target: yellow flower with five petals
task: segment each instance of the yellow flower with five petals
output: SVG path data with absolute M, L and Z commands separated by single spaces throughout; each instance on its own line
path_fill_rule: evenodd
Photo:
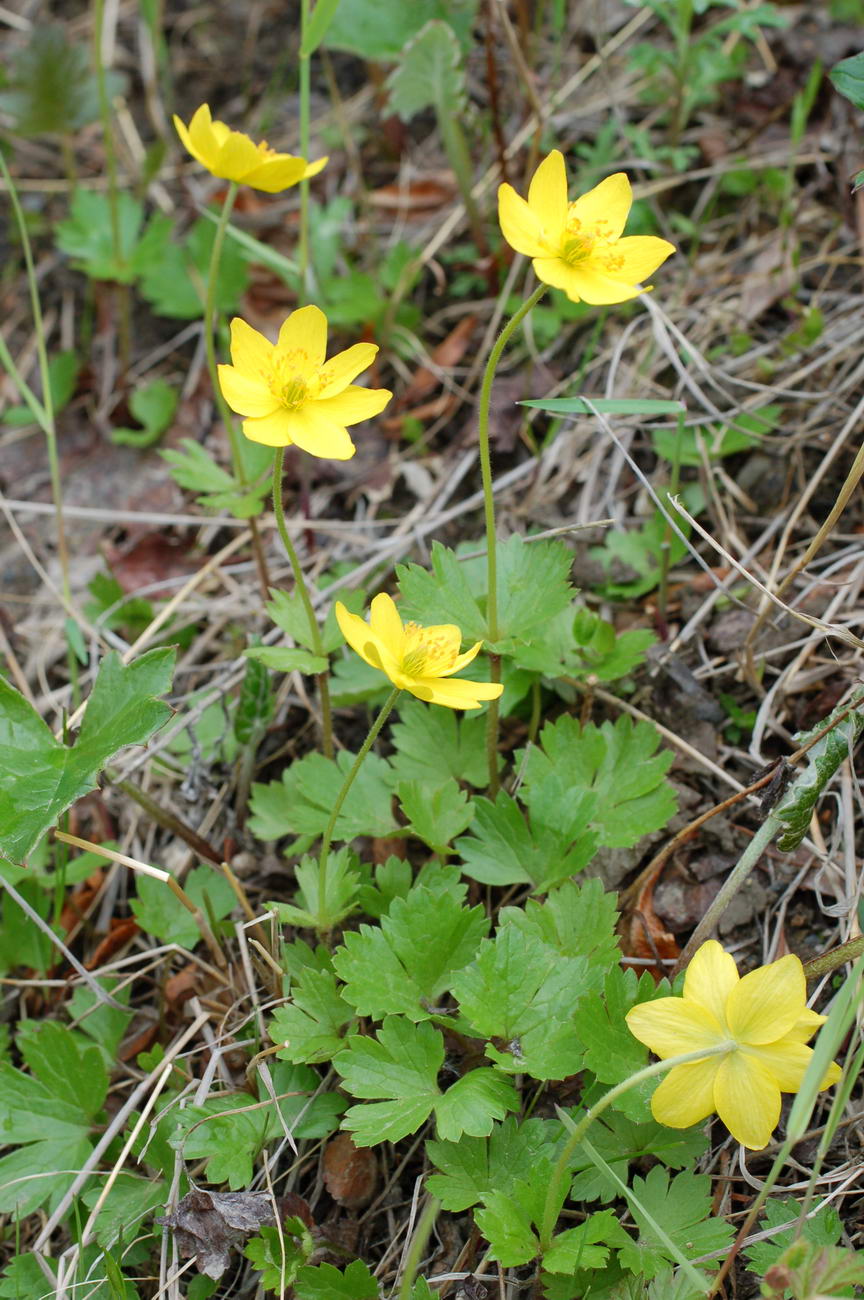
M 712 939 L 698 949 L 687 969 L 682 997 L 666 997 L 634 1006 L 625 1017 L 631 1033 L 661 1059 L 704 1049 L 726 1047 L 722 1053 L 673 1067 L 654 1092 L 650 1107 L 656 1121 L 671 1128 L 688 1128 L 716 1112 L 735 1139 L 750 1150 L 765 1147 L 780 1118 L 781 1092 L 795 1093 L 799 1089 L 813 1052 L 806 1044 L 826 1018 L 806 1008 L 806 980 L 800 959 L 789 954 L 740 978 L 733 957 Z M 830 1087 L 840 1076 L 840 1067 L 832 1062 L 821 1082 L 820 1089 Z
M 244 417 L 242 431 L 250 440 L 274 447 L 293 445 L 320 458 L 346 460 L 354 455 L 356 448 L 346 428 L 380 413 L 393 395 L 389 390 L 365 388 L 350 382 L 371 365 L 378 350 L 376 344 L 358 343 L 326 361 L 327 318 L 319 308 L 311 305 L 293 311 L 282 325 L 275 345 L 239 317 L 231 321 L 231 365 L 218 366 L 220 388 L 230 408 Z
M 335 606 L 337 621 L 346 641 L 367 664 L 383 672 L 397 688 L 407 690 L 421 700 L 455 709 L 472 709 L 480 707 L 481 702 L 499 698 L 503 688 L 500 683 L 483 683 L 451 677 L 475 658 L 481 646 L 479 641 L 460 655 L 462 633 L 456 625 L 440 625 L 425 627 L 413 622 L 403 623 L 391 596 L 381 593 L 372 600 L 369 623 L 351 612 L 339 601 Z
M 231 129 L 223 122 L 212 119 L 209 106 L 203 103 L 195 112 L 187 127 L 176 114 L 172 119 L 183 144 L 190 154 L 214 176 L 270 193 L 280 192 L 319 173 L 328 161 L 326 157 L 309 164 L 304 158 L 275 151 L 264 140 L 256 145 L 248 135 Z
M 541 281 L 564 291 L 572 301 L 597 305 L 618 303 L 637 297 L 652 286 L 639 287 L 676 249 L 672 243 L 655 236 L 621 236 L 632 204 L 632 190 L 626 173 L 613 174 L 573 202 L 568 202 L 567 179 L 563 155 L 555 149 L 539 165 L 531 181 L 526 201 L 506 182 L 499 187 L 499 220 L 504 237 L 513 249 L 532 258 L 534 272 Z

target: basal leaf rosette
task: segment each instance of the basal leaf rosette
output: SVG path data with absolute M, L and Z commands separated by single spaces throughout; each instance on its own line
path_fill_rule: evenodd
M 650 1104 L 655 1120 L 671 1128 L 688 1128 L 716 1112 L 736 1140 L 751 1150 L 766 1146 L 780 1118 L 781 1092 L 794 1093 L 799 1089 L 813 1053 L 807 1042 L 826 1019 L 806 1007 L 806 981 L 799 957 L 789 954 L 740 978 L 733 958 L 713 939 L 700 946 L 687 969 L 682 997 L 667 997 L 636 1005 L 625 1016 L 631 1033 L 661 1059 L 701 1050 L 719 1052 L 699 1061 L 674 1066 L 655 1091 Z M 840 1077 L 840 1066 L 832 1062 L 821 1082 L 820 1090 L 831 1086 Z
M 347 461 L 357 450 L 346 428 L 380 413 L 393 395 L 389 390 L 367 388 L 350 382 L 371 365 L 379 348 L 371 343 L 356 344 L 326 361 L 328 319 L 317 306 L 310 305 L 292 312 L 282 325 L 275 345 L 241 318 L 231 321 L 231 365 L 218 366 L 219 385 L 230 408 L 245 418 L 241 426 L 247 439 L 273 447 L 296 445 L 313 456 Z
M 280 192 L 316 175 L 326 165 L 327 157 L 309 163 L 305 158 L 275 151 L 264 140 L 256 144 L 247 134 L 233 130 L 226 123 L 212 119 L 210 107 L 205 103 L 198 108 L 187 126 L 176 114 L 172 119 L 184 146 L 192 156 L 214 176 L 270 193 Z
M 503 689 L 501 683 L 487 683 L 453 679 L 453 675 L 473 661 L 480 649 L 480 640 L 461 654 L 462 632 L 456 625 L 448 624 L 425 627 L 413 622 L 403 624 L 394 601 L 383 592 L 372 599 L 369 622 L 349 612 L 341 602 L 336 602 L 335 611 L 339 626 L 347 642 L 366 663 L 383 672 L 397 688 L 406 690 L 421 700 L 455 709 L 478 709 L 482 702 L 499 698 Z
M 572 301 L 596 305 L 619 303 L 641 295 L 653 286 L 641 284 L 676 250 L 672 243 L 655 236 L 622 236 L 633 200 L 630 182 L 625 172 L 613 174 L 573 202 L 568 201 L 567 179 L 563 155 L 555 149 L 540 164 L 531 180 L 526 201 L 506 182 L 499 187 L 499 220 L 504 237 L 513 249 L 532 258 L 535 273 L 540 281 L 563 290 Z

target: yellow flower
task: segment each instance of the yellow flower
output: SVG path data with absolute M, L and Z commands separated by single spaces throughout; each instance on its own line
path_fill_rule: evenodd
M 345 427 L 379 414 L 393 395 L 387 389 L 369 389 L 350 382 L 370 366 L 378 350 L 376 345 L 361 342 L 326 361 L 327 318 L 317 306 L 311 305 L 295 310 L 282 325 L 275 345 L 239 317 L 231 321 L 231 365 L 218 366 L 220 388 L 230 408 L 245 418 L 242 431 L 250 440 L 274 447 L 294 445 L 317 457 L 345 460 L 353 456 L 356 449 Z
M 739 978 L 733 957 L 712 939 L 700 946 L 687 969 L 682 998 L 667 997 L 634 1006 L 625 1017 L 632 1034 L 662 1059 L 723 1044 L 725 1053 L 673 1067 L 652 1095 L 651 1110 L 657 1122 L 673 1128 L 687 1128 L 716 1112 L 736 1140 L 752 1150 L 766 1146 L 780 1118 L 781 1092 L 797 1092 L 812 1056 L 812 1049 L 804 1045 L 826 1018 L 806 1008 L 806 985 L 802 965 L 796 956 L 788 955 Z M 826 1089 L 840 1077 L 840 1068 L 832 1062 L 819 1086 Z
M 278 153 L 263 141 L 256 145 L 248 135 L 230 129 L 224 122 L 212 120 L 209 106 L 203 103 L 196 111 L 187 127 L 177 115 L 172 118 L 184 146 L 194 158 L 216 177 L 244 184 L 269 193 L 279 192 L 317 174 L 327 163 L 326 157 L 311 164 L 301 157 Z
M 532 258 L 534 271 L 540 280 L 564 291 L 572 301 L 593 304 L 614 304 L 636 297 L 653 286 L 639 287 L 676 249 L 669 241 L 653 236 L 621 237 L 633 201 L 629 178 L 623 173 L 615 173 L 572 203 L 568 201 L 566 172 L 562 154 L 554 149 L 538 167 L 530 183 L 527 202 L 507 183 L 499 187 L 499 220 L 505 239 L 515 250 Z
M 394 602 L 388 594 L 379 594 L 371 602 L 370 623 L 349 612 L 341 602 L 336 602 L 335 611 L 339 626 L 347 642 L 365 662 L 384 673 L 396 687 L 407 690 L 422 700 L 456 709 L 472 709 L 480 707 L 481 702 L 498 698 L 503 690 L 502 684 L 452 679 L 452 674 L 458 672 L 475 658 L 481 646 L 479 641 L 463 654 L 459 653 L 462 637 L 460 629 L 456 625 L 421 626 L 412 622 L 403 625 Z

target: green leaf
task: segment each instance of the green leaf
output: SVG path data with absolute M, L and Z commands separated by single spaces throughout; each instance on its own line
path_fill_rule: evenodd
M 159 251 L 159 255 L 144 260 L 140 275 L 140 291 L 157 315 L 180 319 L 192 319 L 202 316 L 210 261 L 216 226 L 202 216 L 193 225 L 183 243 L 167 242 Z M 246 260 L 238 244 L 228 238 L 223 245 L 219 265 L 215 297 L 216 311 L 223 316 L 236 310 L 248 283 Z
M 404 48 L 398 65 L 390 75 L 386 83 L 393 111 L 406 122 L 426 108 L 434 108 L 439 115 L 462 112 L 465 104 L 465 76 L 460 45 L 451 27 L 444 20 L 430 20 Z
M 712 1213 L 711 1182 L 707 1175 L 695 1175 L 687 1170 L 679 1173 L 671 1181 L 668 1172 L 657 1165 L 644 1178 L 635 1177 L 632 1182 L 630 1208 L 639 1230 L 638 1238 L 632 1238 L 620 1249 L 619 1261 L 634 1273 L 649 1279 L 655 1276 L 666 1263 L 676 1262 L 656 1230 L 655 1224 L 661 1225 L 666 1235 L 679 1249 L 686 1260 L 728 1248 L 734 1234 L 732 1226 Z
M 211 1095 L 201 1106 L 189 1106 L 176 1113 L 176 1124 L 171 1143 L 188 1160 L 206 1159 L 206 1178 L 211 1183 L 227 1183 L 230 1189 L 236 1190 L 246 1186 L 252 1181 L 254 1161 L 266 1141 L 269 1127 L 268 1110 L 257 1105 L 255 1098 L 244 1092 Z
M 562 1079 L 582 1069 L 582 1044 L 572 1027 L 572 1014 L 579 1000 L 588 962 L 582 957 L 564 957 L 537 937 L 510 925 L 503 925 L 492 940 L 483 940 L 476 960 L 453 979 L 453 993 L 471 1033 L 506 1044 L 506 1050 L 490 1049 L 489 1054 L 511 1072 L 527 1073 L 538 1079 Z
M 266 905 L 276 912 L 282 921 L 295 926 L 329 931 L 339 925 L 356 907 L 360 880 L 356 857 L 346 845 L 339 850 L 329 854 L 326 869 L 326 896 L 324 913 L 321 912 L 319 865 L 317 859 L 310 856 L 305 856 L 295 868 L 295 875 L 300 888 L 295 898 L 297 904 L 289 904 L 279 901 L 270 901 Z
M 302 837 L 318 837 L 326 827 L 337 796 L 356 755 L 342 750 L 335 761 L 315 752 L 294 763 L 283 772 L 281 781 L 252 785 L 250 828 L 260 840 L 275 840 L 292 833 Z M 334 836 L 336 840 L 349 841 L 358 836 L 383 837 L 398 829 L 391 806 L 396 775 L 388 761 L 370 752 L 361 768 L 346 798 L 336 822 Z
M 442 857 L 446 855 L 450 843 L 470 825 L 474 814 L 474 807 L 465 792 L 460 789 L 455 780 L 451 778 L 444 784 L 432 787 L 421 781 L 401 781 L 396 788 L 402 811 L 410 823 L 405 830 L 418 837 L 431 849 Z
M 391 734 L 397 757 L 392 760 L 400 779 L 421 781 L 431 786 L 439 785 L 451 777 L 458 781 L 464 781 L 476 787 L 484 787 L 489 779 L 485 748 L 486 720 L 416 701 L 408 701 L 399 705 L 400 720 L 392 725 Z
M 264 499 L 270 492 L 269 478 L 243 489 L 234 477 L 218 465 L 199 444 L 190 439 L 182 439 L 180 449 L 170 449 L 159 453 L 171 467 L 171 475 L 177 485 L 202 494 L 197 497 L 197 503 L 211 510 L 227 510 L 238 519 L 250 518 L 261 513 Z
M 429 1176 L 427 1183 L 429 1191 L 439 1198 L 444 1209 L 451 1212 L 461 1212 L 482 1201 L 493 1191 L 511 1192 L 517 1181 L 529 1178 L 538 1158 L 551 1158 L 560 1129 L 549 1120 L 533 1118 L 521 1123 L 513 1116 L 494 1126 L 488 1138 L 462 1137 L 458 1142 L 429 1140 L 426 1144 L 427 1155 L 440 1172 Z
M 864 727 L 864 714 L 858 707 L 864 700 L 864 690 L 858 689 L 847 703 L 839 706 L 827 717 L 810 730 L 796 735 L 795 740 L 799 746 L 805 745 L 839 717 L 838 722 L 807 751 L 805 768 L 795 777 L 785 795 L 774 811 L 785 828 L 777 843 L 779 848 L 788 852 L 798 847 L 809 830 L 812 813 L 817 801 L 842 762 L 848 758 Z
M 133 283 L 147 263 L 162 253 L 171 229 L 170 219 L 161 215 L 153 217 L 144 231 L 144 205 L 125 190 L 116 197 L 119 244 L 119 251 L 115 251 L 110 201 L 106 194 L 78 187 L 73 194 L 69 217 L 56 225 L 57 246 L 71 258 L 74 267 L 84 272 L 92 279 L 111 280 L 126 284 Z
M 164 1206 L 168 1196 L 168 1190 L 162 1182 L 120 1171 L 99 1211 L 94 1228 L 94 1238 L 99 1245 L 108 1250 L 122 1239 L 127 1244 L 140 1230 L 142 1222 L 156 1207 Z M 105 1189 L 101 1184 L 86 1189 L 81 1199 L 89 1211 L 93 1209 Z
M 255 746 L 262 737 L 273 714 L 274 705 L 270 684 L 270 676 L 265 666 L 249 656 L 249 660 L 241 687 L 234 718 L 234 734 L 239 744 L 246 746 L 251 745 Z
M 244 1255 L 261 1274 L 260 1284 L 265 1291 L 282 1291 L 296 1279 L 298 1271 L 312 1255 L 314 1247 L 311 1235 L 305 1223 L 293 1215 L 285 1224 L 281 1230 L 274 1226 L 262 1226 L 257 1236 L 250 1238 L 244 1250 Z
M 148 652 L 129 666 L 124 666 L 115 652 L 108 653 L 102 662 L 75 746 L 69 748 L 59 743 L 31 705 L 4 680 L 0 678 L 0 854 L 19 861 L 24 860 L 60 815 L 77 799 L 96 787 L 98 774 L 117 752 L 130 744 L 141 744 L 170 717 L 171 708 L 155 699 L 170 689 L 175 650 L 158 649 Z
M 378 926 L 361 925 L 359 932 L 347 932 L 332 961 L 337 975 L 346 983 L 341 995 L 361 1015 L 379 1018 L 400 1012 L 413 1020 L 425 1019 L 434 1005 L 451 986 L 453 974 L 470 962 L 489 926 L 482 907 L 466 908 L 459 897 L 434 891 L 422 885 L 414 887 L 406 898 L 395 898 Z
M 47 134 L 69 135 L 98 119 L 100 110 L 97 83 L 90 66 L 90 54 L 86 45 L 71 43 L 65 25 L 40 23 L 32 27 L 28 43 L 17 56 L 5 88 L 0 94 L 0 110 L 11 118 L 13 132 L 23 136 Z M 122 92 L 126 79 L 114 71 L 106 70 L 106 87 L 109 99 Z
M 414 564 L 396 566 L 397 581 L 403 598 L 402 616 L 428 626 L 446 623 L 456 624 L 467 641 L 483 640 L 486 632 L 485 616 L 469 584 L 468 567 L 460 562 L 455 552 L 434 540 L 431 552 L 431 569 Z
M 537 890 L 548 888 L 583 869 L 592 858 L 599 844 L 599 834 L 588 829 L 590 806 L 586 812 L 584 798 L 562 804 L 550 801 L 553 815 L 560 820 L 567 820 L 568 825 L 561 829 L 544 825 L 532 817 L 530 826 L 515 800 L 505 791 L 500 791 L 494 803 L 484 797 L 475 800 L 475 817 L 470 834 L 457 840 L 456 849 L 462 855 L 464 872 L 482 883 L 497 885 L 529 883 Z
M 388 912 L 395 898 L 406 897 L 413 883 L 413 873 L 411 865 L 408 861 L 392 855 L 382 864 L 376 865 L 374 869 L 374 883 L 368 882 L 362 885 L 358 894 L 358 900 L 363 913 L 377 920 Z M 458 896 L 464 897 L 464 888 Z M 460 874 L 456 868 L 457 881 Z
M 329 662 L 327 658 L 317 656 L 304 649 L 276 646 L 254 646 L 246 649 L 243 654 L 249 659 L 259 663 L 271 670 L 286 673 L 296 671 L 309 675 L 320 674 L 327 670 Z
M 126 1010 L 113 1006 L 99 998 L 90 986 L 80 983 L 74 990 L 68 1004 L 70 1014 L 78 1023 L 78 1027 L 82 1033 L 93 1039 L 102 1051 L 106 1063 L 110 1068 L 116 1060 L 118 1048 L 135 1013 L 132 1009 Z M 119 1002 L 128 1003 L 131 991 L 130 987 L 118 988 L 118 981 L 114 978 L 100 978 L 97 982 Z
M 384 1020 L 376 1038 L 356 1035 L 348 1039 L 346 1049 L 333 1059 L 334 1068 L 343 1078 L 345 1089 L 356 1098 L 387 1098 L 368 1105 L 356 1105 L 348 1108 L 342 1126 L 352 1132 L 358 1146 L 371 1146 L 387 1140 L 395 1142 L 420 1128 L 432 1113 L 441 1094 L 436 1082 L 444 1059 L 443 1036 L 427 1022 L 414 1025 L 399 1015 Z
M 487 1136 L 492 1130 L 494 1121 L 501 1121 L 508 1112 L 518 1110 L 520 1103 L 519 1094 L 509 1080 L 500 1072 L 492 1068 L 482 1067 L 468 1072 L 456 1081 L 437 1102 L 435 1108 L 438 1135 L 442 1140 L 459 1141 L 464 1134 L 473 1137 Z
M 149 876 L 138 874 L 137 879 L 137 898 L 131 899 L 130 906 L 141 928 L 164 943 L 175 943 L 184 948 L 193 949 L 202 937 L 193 917 L 179 902 L 166 883 Z M 205 917 L 218 921 L 230 914 L 236 904 L 236 896 L 227 878 L 212 867 L 202 865 L 191 872 L 184 882 L 185 892 L 200 909 Z
M 633 971 L 616 966 L 609 970 L 604 983 L 604 998 L 592 997 L 583 999 L 576 1010 L 575 1027 L 586 1048 L 585 1063 L 601 1083 L 612 1085 L 620 1082 L 645 1066 L 646 1050 L 631 1034 L 624 1019 L 626 1012 L 634 1005 L 668 995 L 668 986 L 664 980 L 658 987 L 646 971 L 639 979 Z M 648 1101 L 656 1086 L 652 1079 L 622 1094 L 613 1105 L 638 1123 L 649 1119 Z
M 25 1255 L 14 1255 L 6 1264 L 0 1284 L 0 1297 L 4 1300 L 29 1300 L 33 1297 L 40 1297 L 50 1294 L 50 1286 L 39 1262 L 34 1254 L 29 1253 Z M 49 1258 L 43 1257 L 45 1264 L 52 1273 L 56 1272 L 56 1264 Z
M 355 1260 L 347 1266 L 343 1273 L 332 1265 L 324 1263 L 318 1266 L 305 1266 L 299 1270 L 295 1284 L 295 1300 L 378 1300 L 380 1292 L 377 1281 L 363 1261 Z
M 687 409 L 682 402 L 675 400 L 643 399 L 616 399 L 571 397 L 538 399 L 519 401 L 519 405 L 541 410 L 554 414 L 591 415 L 596 411 L 604 414 L 648 416 L 684 413 Z
M 629 1240 L 625 1231 L 620 1227 L 616 1213 L 612 1210 L 605 1210 L 591 1214 L 583 1223 L 574 1228 L 565 1230 L 554 1238 L 550 1250 L 543 1255 L 543 1268 L 549 1272 L 570 1275 L 578 1268 L 600 1270 L 606 1265 L 611 1245 L 621 1245 Z
M 58 1022 L 48 1020 L 38 1021 L 27 1020 L 19 1022 L 16 1043 L 24 1061 L 36 1079 L 41 1081 L 55 1097 L 80 1113 L 82 1123 L 93 1119 L 104 1103 L 108 1087 L 108 1074 L 99 1050 Z M 45 1136 L 44 1131 L 38 1131 L 38 1136 Z M 18 1136 L 19 1141 L 27 1140 Z
M 70 349 L 55 354 L 48 360 L 48 383 L 51 395 L 53 412 L 55 416 L 65 408 L 74 393 L 80 368 L 77 354 Z M 6 408 L 2 416 L 2 423 L 6 425 L 19 426 L 32 424 L 33 414 L 26 405 L 17 405 Z
M 575 718 L 564 714 L 554 723 L 547 724 L 540 733 L 540 744 L 517 756 L 517 765 L 523 774 L 524 789 L 523 798 L 534 822 L 571 834 L 578 829 L 584 811 L 591 810 L 588 823 L 602 846 L 630 847 L 645 835 L 666 825 L 677 809 L 675 790 L 663 779 L 674 757 L 668 749 L 656 753 L 661 738 L 651 723 L 634 723 L 627 715 L 599 727 L 589 724 L 583 729 Z M 582 800 L 579 815 L 574 814 L 575 803 Z
M 837 1244 L 843 1235 L 843 1224 L 834 1205 L 825 1205 L 815 1214 L 799 1222 L 801 1207 L 798 1202 L 791 1198 L 772 1197 L 766 1203 L 758 1225 L 759 1232 L 778 1228 L 785 1224 L 790 1224 L 789 1231 L 774 1233 L 768 1238 L 744 1247 L 750 1270 L 760 1278 L 777 1265 L 779 1259 L 793 1242 L 801 1239 L 817 1246 L 832 1246 Z
M 864 53 L 860 53 L 842 60 L 829 71 L 829 76 L 836 90 L 850 101 L 858 109 L 864 108 Z
M 370 60 L 396 61 L 400 59 L 405 46 L 430 19 L 445 19 L 451 24 L 464 48 L 469 47 L 477 6 L 477 0 L 413 0 L 409 6 L 402 0 L 342 0 L 323 40 L 327 48 L 344 50 Z
M 92 1145 L 84 1129 L 77 1129 L 68 1136 L 33 1142 L 26 1146 L 18 1147 L 0 1159 L 0 1213 L 13 1215 L 18 1219 L 23 1219 L 45 1204 L 50 1211 L 59 1204 L 72 1182 L 91 1154 Z
M 602 589 L 611 598 L 636 599 L 657 587 L 661 573 L 661 558 L 668 531 L 669 564 L 677 564 L 687 552 L 687 547 L 677 532 L 668 528 L 664 515 L 658 510 L 638 529 L 621 530 L 611 529 L 605 535 L 603 544 L 590 550 L 590 556 L 601 564 L 608 574 L 606 582 L 602 584 Z M 678 530 L 686 536 L 689 531 L 689 526 L 681 523 Z
M 312 55 L 324 39 L 336 13 L 341 0 L 318 0 L 308 22 L 304 27 L 300 52 L 301 57 L 307 58 Z
M 180 394 L 164 380 L 158 378 L 149 384 L 134 391 L 129 402 L 130 412 L 140 424 L 140 429 L 116 428 L 110 432 L 111 441 L 118 445 L 128 445 L 140 448 L 146 448 L 156 443 L 172 422 Z
M 759 444 L 761 435 L 770 434 L 776 426 L 781 415 L 781 407 L 771 404 L 753 412 L 745 412 L 735 417 L 734 425 L 719 425 L 697 428 L 685 428 L 680 431 L 669 429 L 652 430 L 652 440 L 656 453 L 673 463 L 677 460 L 679 465 L 697 467 L 703 464 L 702 447 L 709 460 L 722 459 Z
M 592 1147 L 598 1152 L 621 1180 L 626 1183 L 629 1162 L 654 1155 L 671 1168 L 694 1167 L 707 1148 L 707 1140 L 701 1129 L 671 1130 L 652 1120 L 638 1124 L 610 1107 L 594 1124 L 590 1130 Z M 575 1201 L 611 1201 L 620 1195 L 619 1185 L 605 1175 L 580 1146 L 570 1162 L 574 1175 L 569 1197 Z M 592 1102 L 603 1093 L 601 1087 L 590 1092 Z M 571 1111 L 572 1119 L 578 1120 L 583 1112 Z M 587 1094 L 583 1099 L 583 1105 L 589 1104 Z
M 332 972 L 306 968 L 292 986 L 290 1003 L 277 1008 L 267 1028 L 271 1039 L 281 1047 L 276 1056 L 287 1061 L 316 1063 L 327 1061 L 345 1046 L 342 1030 L 355 1023 L 351 1008 L 341 995 Z
M 565 957 L 585 957 L 588 969 L 583 979 L 583 989 L 601 987 L 607 971 L 619 962 L 620 953 L 616 931 L 618 916 L 616 895 L 605 892 L 600 879 L 589 879 L 580 884 L 569 881 L 551 891 L 544 902 L 529 898 L 523 907 L 501 908 L 498 917 L 499 926 L 510 925 L 540 938 L 544 943 Z

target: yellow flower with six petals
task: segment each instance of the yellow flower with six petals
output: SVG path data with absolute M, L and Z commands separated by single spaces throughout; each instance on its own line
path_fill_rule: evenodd
M 632 190 L 626 173 L 615 173 L 573 202 L 568 202 L 567 181 L 563 155 L 555 149 L 540 164 L 531 180 L 527 202 L 506 182 L 499 187 L 499 220 L 504 237 L 513 249 L 532 258 L 534 271 L 540 281 L 565 291 L 569 299 L 596 305 L 617 303 L 637 297 L 652 286 L 639 287 L 676 249 L 672 243 L 655 236 L 621 236 L 632 204 Z
M 372 601 L 369 623 L 349 612 L 341 602 L 336 602 L 335 611 L 339 626 L 347 642 L 366 663 L 383 672 L 397 688 L 406 690 L 422 700 L 454 709 L 472 709 L 480 707 L 481 702 L 499 698 L 503 688 L 500 683 L 482 683 L 463 679 L 453 680 L 452 675 L 462 669 L 476 657 L 481 645 L 479 641 L 464 653 L 459 653 L 463 634 L 455 624 L 424 627 L 410 621 L 403 625 L 395 604 L 388 594 L 379 594 Z
M 365 388 L 350 382 L 370 366 L 378 350 L 376 344 L 358 343 L 326 361 L 327 318 L 318 307 L 311 305 L 296 310 L 284 321 L 275 345 L 239 317 L 231 321 L 231 365 L 218 366 L 220 388 L 230 408 L 244 417 L 242 431 L 250 440 L 274 447 L 293 445 L 318 457 L 345 461 L 354 455 L 356 449 L 346 427 L 379 414 L 393 395 L 389 390 Z
M 319 173 L 328 161 L 326 157 L 309 164 L 304 158 L 275 151 L 264 140 L 256 145 L 248 135 L 231 129 L 223 122 L 212 119 L 209 106 L 203 103 L 196 111 L 187 127 L 176 114 L 173 119 L 177 131 L 187 151 L 214 176 L 270 193 L 280 192 Z
M 671 1128 L 687 1128 L 716 1112 L 736 1140 L 752 1150 L 766 1146 L 780 1118 L 781 1092 L 797 1092 L 813 1054 L 806 1044 L 826 1018 L 806 1008 L 806 980 L 799 958 L 789 954 L 740 978 L 733 957 L 712 939 L 698 949 L 687 969 L 682 997 L 666 997 L 634 1006 L 625 1017 L 631 1033 L 661 1059 L 725 1045 L 725 1052 L 673 1067 L 654 1092 L 650 1105 L 656 1121 Z M 819 1085 L 822 1090 L 839 1079 L 841 1069 L 833 1062 Z

